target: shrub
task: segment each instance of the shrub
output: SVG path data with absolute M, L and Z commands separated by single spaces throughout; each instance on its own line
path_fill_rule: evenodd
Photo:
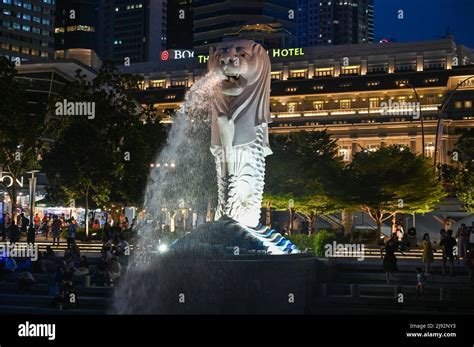
M 297 246 L 300 251 L 304 251 L 306 249 L 310 249 L 313 251 L 315 235 L 298 234 L 294 234 L 292 235 L 285 235 L 285 238 L 289 239 L 289 240 Z
M 326 244 L 330 244 L 331 243 L 336 239 L 336 235 L 332 232 L 327 230 L 320 230 L 315 236 L 313 246 L 314 252 L 316 256 L 320 257 L 324 257 L 325 253 L 325 248 Z

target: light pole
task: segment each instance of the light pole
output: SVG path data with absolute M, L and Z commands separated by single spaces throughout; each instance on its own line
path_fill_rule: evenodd
M 421 109 L 421 104 L 419 96 L 417 91 L 415 87 L 409 83 L 405 83 L 400 85 L 401 87 L 405 87 L 406 86 L 412 88 L 413 91 L 417 100 L 417 105 L 419 113 L 420 120 L 421 122 L 422 142 L 422 157 L 424 160 L 425 156 L 425 144 L 424 125 L 424 120 Z
M 434 160 L 434 164 L 435 168 L 437 164 L 438 149 L 439 145 L 439 133 L 441 126 L 441 124 L 443 113 L 445 109 L 448 105 L 452 98 L 456 92 L 463 84 L 469 80 L 474 78 L 474 75 L 465 79 L 458 83 L 456 87 L 454 88 L 445 102 L 442 102 L 441 106 L 438 107 L 438 117 L 436 130 L 435 145 Z
M 40 171 L 37 170 L 33 170 L 26 173 L 31 174 L 31 176 L 29 180 L 30 203 L 30 225 L 34 224 L 33 223 L 35 208 L 35 197 L 36 193 L 37 177 L 34 175 Z

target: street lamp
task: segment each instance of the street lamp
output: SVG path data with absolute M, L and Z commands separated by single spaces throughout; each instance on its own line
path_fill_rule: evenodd
M 424 160 L 425 156 L 425 144 L 424 125 L 424 121 L 423 116 L 421 110 L 421 105 L 419 96 L 417 91 L 415 87 L 409 83 L 403 83 L 405 84 L 400 84 L 401 87 L 405 87 L 406 86 L 412 88 L 414 92 L 415 96 L 417 100 L 417 105 L 418 107 L 421 124 L 422 140 L 422 157 Z
M 456 92 L 463 84 L 469 80 L 474 78 L 474 75 L 465 79 L 458 83 L 458 84 L 452 91 L 449 96 L 447 100 L 441 104 L 442 105 L 438 107 L 438 117 L 436 131 L 435 143 L 434 158 L 434 165 L 436 168 L 437 162 L 438 151 L 439 143 L 439 133 L 441 126 L 442 116 L 445 109 L 448 105 L 452 98 Z

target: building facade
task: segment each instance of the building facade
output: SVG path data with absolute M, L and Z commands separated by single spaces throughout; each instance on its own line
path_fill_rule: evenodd
M 98 29 L 97 0 L 56 0 L 55 33 L 55 50 L 56 58 L 65 59 L 76 59 L 85 64 L 90 66 L 97 67 L 101 64 L 97 54 L 98 46 Z
M 55 0 L 2 0 L 0 3 L 0 55 L 8 57 L 11 60 L 19 63 L 36 58 L 41 58 L 52 59 L 54 56 L 54 42 Z
M 295 12 L 296 4 L 296 0 L 251 0 L 243 2 L 228 0 L 211 1 L 205 0 L 194 0 L 194 50 L 199 53 L 203 53 L 208 52 L 211 45 L 218 43 L 229 37 L 241 36 L 242 31 L 246 38 L 253 34 L 255 39 L 263 44 L 267 47 L 286 47 L 291 46 L 296 38 L 296 16 Z M 273 29 L 269 28 L 268 24 L 273 24 Z M 278 22 L 279 28 L 274 27 Z M 262 27 L 257 28 L 257 24 Z
M 270 129 L 271 133 L 285 133 L 304 130 L 309 131 L 325 129 L 337 139 L 341 157 L 348 162 L 356 152 L 363 150 L 374 150 L 381 146 L 393 144 L 407 145 L 413 152 L 433 157 L 435 153 L 435 145 L 438 144 L 438 162 L 449 163 L 449 151 L 452 150 L 457 139 L 456 131 L 460 128 L 474 127 L 474 79 L 466 81 L 462 86 L 457 85 L 474 74 L 474 59 L 472 50 L 449 39 L 408 43 L 398 43 L 330 46 L 310 48 L 278 49 L 269 50 L 272 64 L 271 110 L 273 122 Z M 179 107 L 187 89 L 193 84 L 195 79 L 206 72 L 205 59 L 198 55 L 190 58 L 187 66 L 181 61 L 160 64 L 143 70 L 127 71 L 143 74 L 144 82 L 137 96 L 143 105 L 154 105 L 164 122 L 172 122 L 172 116 Z M 444 110 L 442 128 L 436 141 L 438 111 L 457 87 L 451 101 Z M 424 139 L 425 148 L 421 147 Z
M 317 45 L 332 45 L 369 43 L 374 42 L 374 9 L 373 0 L 320 0 L 316 1 L 308 0 L 298 0 L 297 9 L 297 35 L 298 45 L 303 47 Z
M 120 64 L 128 63 L 132 64 L 140 62 L 155 61 L 159 59 L 161 52 L 166 46 L 167 0 L 101 0 L 99 17 L 100 21 L 99 46 L 99 55 L 102 60 L 110 60 Z

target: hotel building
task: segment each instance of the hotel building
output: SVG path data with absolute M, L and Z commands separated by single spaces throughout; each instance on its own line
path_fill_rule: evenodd
M 288 49 L 272 49 L 268 50 L 272 63 L 271 115 L 274 121 L 270 125 L 271 133 L 286 133 L 303 130 L 307 131 L 326 130 L 338 140 L 341 158 L 349 162 L 355 153 L 362 150 L 375 150 L 381 146 L 395 144 L 406 145 L 414 152 L 430 157 L 435 156 L 435 145 L 438 144 L 438 163 L 450 163 L 449 151 L 453 149 L 457 139 L 456 130 L 474 126 L 474 55 L 472 50 L 456 43 L 450 38 L 440 40 L 406 43 L 395 43 L 325 46 Z M 136 96 L 143 105 L 154 105 L 164 122 L 172 122 L 172 116 L 182 101 L 186 91 L 200 75 L 205 74 L 207 57 L 202 55 L 179 54 L 180 59 L 163 61 L 158 64 L 139 64 L 126 68 L 126 72 L 142 74 L 144 81 Z M 438 119 L 441 113 L 441 122 L 437 133 Z

